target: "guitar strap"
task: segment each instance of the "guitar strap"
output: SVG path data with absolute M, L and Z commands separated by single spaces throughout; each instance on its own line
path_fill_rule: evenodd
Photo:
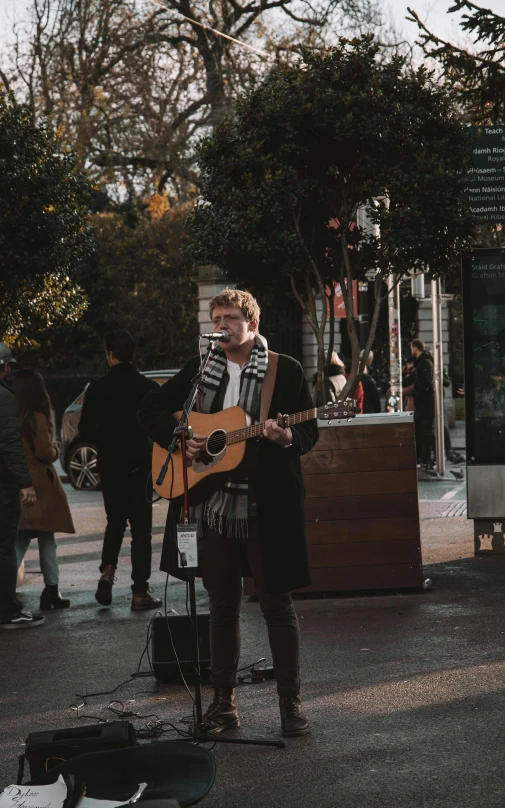
M 268 361 L 266 373 L 261 386 L 260 411 L 260 422 L 263 423 L 268 419 L 268 414 L 272 399 L 276 377 L 279 354 L 269 350 L 268 353 Z

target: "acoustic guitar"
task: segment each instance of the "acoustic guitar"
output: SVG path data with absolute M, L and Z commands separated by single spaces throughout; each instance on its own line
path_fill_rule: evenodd
M 189 424 L 195 434 L 206 436 L 205 447 L 193 461 L 186 459 L 189 498 L 190 504 L 194 504 L 208 497 L 227 479 L 242 479 L 248 476 L 253 460 L 250 452 L 245 452 L 248 440 L 256 438 L 256 444 L 263 435 L 264 423 L 247 426 L 245 413 L 238 405 L 213 414 L 203 414 L 192 411 L 189 417 Z M 157 493 L 163 498 L 174 499 L 183 495 L 182 453 L 179 445 L 174 452 L 165 477 L 161 484 L 155 483 L 161 468 L 167 457 L 168 451 L 155 443 L 153 447 L 152 466 L 153 485 Z M 355 403 L 351 398 L 294 414 L 277 417 L 277 423 L 284 428 L 318 418 L 330 422 L 334 420 L 349 420 L 356 415 Z M 177 411 L 173 416 L 178 423 L 182 413 Z

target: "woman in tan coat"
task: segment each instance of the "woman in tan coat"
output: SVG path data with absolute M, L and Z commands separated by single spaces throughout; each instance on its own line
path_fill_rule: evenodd
M 16 546 L 18 568 L 23 560 L 32 538 L 38 539 L 41 568 L 45 585 L 40 601 L 40 609 L 68 608 L 70 601 L 61 597 L 59 590 L 59 573 L 56 552 L 55 532 L 74 534 L 75 530 L 67 499 L 59 477 L 52 463 L 59 457 L 60 447 L 54 437 L 51 416 L 50 400 L 41 375 L 33 370 L 20 370 L 15 376 L 13 385 L 18 405 L 18 419 L 23 448 L 37 497 L 35 504 L 23 510 Z

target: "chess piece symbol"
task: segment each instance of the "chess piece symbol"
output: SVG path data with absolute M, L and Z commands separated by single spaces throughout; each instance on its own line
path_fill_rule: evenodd
M 479 549 L 492 549 L 493 534 L 478 534 L 479 544 Z M 488 547 L 484 546 L 484 545 L 488 544 Z
M 493 536 L 491 544 L 494 552 L 503 553 L 505 552 L 505 539 L 502 528 L 503 526 L 501 522 L 493 523 Z

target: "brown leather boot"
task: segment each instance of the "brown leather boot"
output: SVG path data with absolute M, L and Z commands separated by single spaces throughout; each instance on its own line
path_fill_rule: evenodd
M 235 697 L 235 689 L 232 687 L 218 687 L 214 686 L 214 699 L 203 716 L 203 722 L 207 729 L 215 733 L 239 727 L 240 723 Z
M 132 598 L 131 609 L 135 611 L 138 610 L 143 610 L 156 609 L 160 608 L 161 604 L 161 600 L 156 598 L 151 597 L 148 591 L 141 593 L 133 593 Z
M 109 606 L 112 601 L 112 588 L 115 578 L 115 567 L 109 563 L 104 568 L 100 577 L 95 595 L 95 597 L 99 604 L 103 606 Z
M 279 700 L 281 720 L 282 735 L 285 737 L 293 737 L 305 735 L 309 732 L 309 726 L 306 718 L 302 711 L 302 705 L 299 697 L 283 697 L 281 696 Z

